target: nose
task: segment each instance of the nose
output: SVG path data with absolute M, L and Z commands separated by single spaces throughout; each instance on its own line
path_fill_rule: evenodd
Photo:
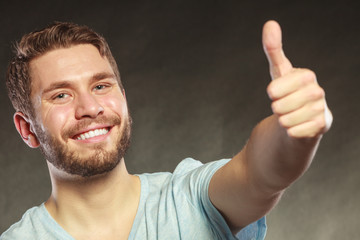
M 76 120 L 77 119 L 88 118 L 96 118 L 96 117 L 104 112 L 104 108 L 103 107 L 96 98 L 95 96 L 94 96 L 90 93 L 85 93 L 87 94 L 82 94 L 77 96 L 75 115 Z

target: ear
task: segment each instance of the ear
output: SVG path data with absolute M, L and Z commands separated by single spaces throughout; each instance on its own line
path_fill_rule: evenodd
M 13 117 L 15 126 L 20 135 L 25 143 L 30 147 L 33 148 L 37 148 L 40 144 L 35 134 L 31 129 L 31 125 L 29 119 L 21 112 L 16 112 Z

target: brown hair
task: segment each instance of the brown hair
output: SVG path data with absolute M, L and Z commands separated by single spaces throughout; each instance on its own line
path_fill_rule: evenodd
M 37 57 L 41 56 L 52 50 L 62 48 L 68 48 L 75 45 L 82 44 L 91 44 L 97 48 L 101 56 L 107 58 L 118 80 L 120 88 L 123 89 L 118 68 L 115 60 L 106 41 L 103 37 L 86 26 L 81 26 L 73 23 L 59 22 L 55 22 L 42 30 L 32 32 L 23 36 L 19 43 L 16 44 L 15 49 L 15 55 L 8 67 L 6 77 L 6 84 L 9 97 L 16 111 L 20 111 L 32 118 L 34 117 L 34 110 L 30 99 L 31 91 L 31 78 L 29 68 L 30 61 Z

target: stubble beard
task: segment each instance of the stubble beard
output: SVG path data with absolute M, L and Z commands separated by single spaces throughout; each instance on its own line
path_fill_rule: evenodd
M 123 120 L 123 130 L 114 142 L 115 147 L 108 151 L 102 148 L 101 144 L 90 150 L 94 153 L 87 157 L 84 157 L 74 150 L 71 150 L 70 148 L 48 133 L 43 131 L 39 126 L 34 126 L 40 143 L 40 149 L 46 160 L 52 164 L 56 168 L 69 174 L 84 177 L 89 177 L 109 172 L 115 168 L 121 161 L 130 145 L 131 129 L 132 120 L 130 116 Z M 93 121 L 88 119 L 78 124 L 64 133 L 64 136 L 71 136 L 72 133 L 90 124 L 90 122 L 103 123 L 108 123 L 114 126 L 121 126 L 121 120 L 117 117 L 107 118 L 103 117 L 95 121 Z

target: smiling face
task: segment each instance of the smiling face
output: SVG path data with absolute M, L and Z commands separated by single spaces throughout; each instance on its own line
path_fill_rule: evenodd
M 94 46 L 87 44 L 53 50 L 35 59 L 30 62 L 30 71 L 32 82 L 31 100 L 37 117 L 33 121 L 33 130 L 40 143 L 40 147 L 47 160 L 57 168 L 71 174 L 83 176 L 90 176 L 107 172 L 113 169 L 120 161 L 129 145 L 131 120 L 129 116 L 125 97 L 119 86 L 114 73 L 108 60 L 102 57 Z

